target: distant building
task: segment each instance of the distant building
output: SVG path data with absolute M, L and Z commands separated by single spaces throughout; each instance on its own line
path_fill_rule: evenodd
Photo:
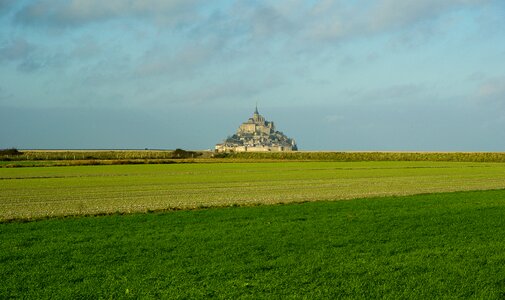
M 218 152 L 246 152 L 289 151 L 297 151 L 297 146 L 295 140 L 287 137 L 281 132 L 275 130 L 275 126 L 273 122 L 266 121 L 264 117 L 259 114 L 256 106 L 256 108 L 253 117 L 241 124 L 237 131 L 237 133 L 229 137 L 222 143 L 216 145 L 214 149 Z

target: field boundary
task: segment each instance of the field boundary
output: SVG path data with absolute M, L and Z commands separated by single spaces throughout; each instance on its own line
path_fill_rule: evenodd
M 250 207 L 277 206 L 282 206 L 301 205 L 306 203 L 321 202 L 353 201 L 370 200 L 375 200 L 380 201 L 381 199 L 392 198 L 406 198 L 414 196 L 431 195 L 444 195 L 477 193 L 487 191 L 505 191 L 505 188 L 498 188 L 496 189 L 481 189 L 443 192 L 423 193 L 417 193 L 401 195 L 386 195 L 366 197 L 346 198 L 342 199 L 324 200 L 281 201 L 274 203 L 244 203 L 222 204 L 215 204 L 201 205 L 193 207 L 169 207 L 161 209 L 149 209 L 145 211 L 136 211 L 128 212 L 124 211 L 108 212 L 63 215 L 49 216 L 41 216 L 26 218 L 20 218 L 0 219 L 0 224 L 37 222 L 46 220 L 61 219 L 71 219 L 112 216 L 129 215 L 160 214 L 181 211 L 195 211 L 215 209 Z
M 42 150 L 23 150 L 13 154 L 0 154 L 0 168 L 26 167 L 63 166 L 94 165 L 146 164 L 204 163 L 233 163 L 248 162 L 305 161 L 363 162 L 382 161 L 422 161 L 445 162 L 494 162 L 501 163 L 505 162 L 505 152 L 372 152 L 308 152 L 304 151 L 286 152 L 248 152 L 226 153 L 215 153 L 211 151 L 189 151 L 178 149 L 176 150 Z

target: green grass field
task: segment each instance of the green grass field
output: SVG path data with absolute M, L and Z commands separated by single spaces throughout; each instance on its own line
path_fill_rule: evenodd
M 408 195 L 426 193 L 494 189 L 505 188 L 505 163 L 439 162 L 266 162 L 262 163 L 210 163 L 155 165 L 119 165 L 97 166 L 45 167 L 0 168 L 0 220 L 29 219 L 59 216 L 141 212 L 162 210 L 185 209 L 220 206 L 268 204 L 325 200 L 335 200 L 377 196 Z
M 505 292 L 505 162 L 385 161 L 344 162 L 340 161 L 267 161 L 271 158 L 225 157 L 209 163 L 139 164 L 84 165 L 51 167 L 52 161 L 29 161 L 21 168 L 0 168 L 0 298 L 48 299 L 53 298 L 291 298 L 465 298 L 504 299 Z M 82 162 L 60 161 L 64 165 Z M 265 162 L 247 162 L 252 159 Z
M 238 207 L 159 213 L 47 219 L 35 222 L 12 222 L 0 224 L 0 298 L 50 299 L 111 298 L 244 298 L 248 299 L 267 298 L 411 298 L 418 299 L 453 298 L 504 299 L 505 292 L 505 190 L 496 190 L 354 200 L 251 207 Z M 420 171 L 427 176 L 448 176 L 446 172 L 460 173 L 448 167 L 441 170 L 410 169 L 401 171 L 407 178 L 412 171 L 420 181 Z M 371 179 L 387 177 L 391 182 L 396 176 L 378 175 L 399 172 L 393 168 L 365 174 Z M 341 172 L 349 179 L 354 179 L 353 173 L 332 170 L 327 173 L 320 171 L 320 176 Z M 85 179 L 97 171 L 92 168 L 79 171 Z M 70 175 L 77 170 L 63 169 L 58 171 Z M 254 171 L 263 174 L 260 169 L 269 169 L 270 165 L 263 165 Z M 295 166 L 283 166 L 286 174 Z M 238 172 L 232 168 L 220 176 Z M 137 180 L 145 173 L 137 169 Z M 110 169 L 110 173 L 124 173 L 120 170 Z M 459 165 L 463 174 L 468 170 Z M 32 173 L 32 177 L 45 176 Z

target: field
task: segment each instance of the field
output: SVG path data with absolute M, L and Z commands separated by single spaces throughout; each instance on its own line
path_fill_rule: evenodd
M 276 162 L 280 160 L 285 161 L 322 161 L 345 162 L 403 161 L 460 162 L 500 162 L 505 163 L 505 152 L 266 152 L 216 153 L 209 151 L 188 151 L 180 149 L 173 150 L 27 150 L 19 151 L 15 149 L 0 150 L 0 168 L 5 167 L 57 166 L 96 165 L 141 164 L 162 164 L 203 162 L 207 163 L 226 162 L 260 162 L 271 161 Z
M 503 299 L 505 294 L 505 163 L 501 162 L 501 154 L 398 154 L 394 153 L 314 154 L 307 153 L 282 159 L 275 154 L 247 155 L 236 154 L 213 157 L 183 158 L 164 153 L 165 157 L 137 158 L 144 153 L 140 151 L 126 158 L 113 158 L 116 152 L 82 153 L 83 157 L 68 158 L 69 153 L 54 152 L 51 157 L 32 160 L 12 156 L 0 163 L 0 298 L 52 299 L 57 298 L 306 298 L 466 298 Z M 438 161 L 445 155 L 451 155 L 447 161 Z
M 0 168 L 0 220 L 33 219 L 58 216 L 124 213 L 226 206 L 235 206 L 328 200 L 336 200 L 368 197 L 505 188 L 505 163 L 413 162 L 278 162 L 257 163 L 214 163 L 116 165 L 47 167 Z
M 505 190 L 364 199 L 252 207 L 239 207 L 158 213 L 48 219 L 35 222 L 13 222 L 0 224 L 0 298 L 50 299 L 107 298 L 247 298 L 411 298 L 418 299 L 453 298 L 504 299 L 505 290 Z

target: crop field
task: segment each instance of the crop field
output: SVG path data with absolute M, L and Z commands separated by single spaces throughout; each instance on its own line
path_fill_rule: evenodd
M 61 166 L 90 165 L 152 164 L 164 164 L 196 162 L 214 163 L 219 162 L 248 162 L 285 161 L 321 161 L 344 162 L 403 161 L 462 162 L 498 162 L 505 163 L 505 152 L 309 152 L 251 152 L 229 153 L 215 153 L 211 151 L 188 151 L 180 149 L 173 150 L 28 150 L 6 149 L 0 151 L 0 167 Z
M 0 168 L 0 220 L 31 219 L 59 216 L 141 212 L 211 207 L 236 206 L 328 200 L 336 200 L 378 196 L 409 195 L 427 193 L 495 189 L 505 188 L 505 163 L 437 162 L 278 162 L 258 163 L 212 163 L 149 165 L 117 165 L 48 167 Z
M 505 292 L 505 190 L 485 191 L 359 199 L 349 201 L 309 202 L 300 204 L 223 208 L 157 213 L 47 219 L 34 222 L 0 222 L 0 298 L 47 299 L 163 298 L 180 299 L 224 298 L 228 299 L 289 298 L 318 299 L 352 298 L 425 299 L 452 298 L 504 299 Z M 419 169 L 429 178 L 456 177 L 448 166 L 442 171 Z M 467 177 L 484 178 L 459 166 Z M 141 178 L 142 170 L 137 170 L 137 179 Z M 410 172 L 400 169 L 407 178 Z M 421 172 L 414 177 L 422 181 Z

